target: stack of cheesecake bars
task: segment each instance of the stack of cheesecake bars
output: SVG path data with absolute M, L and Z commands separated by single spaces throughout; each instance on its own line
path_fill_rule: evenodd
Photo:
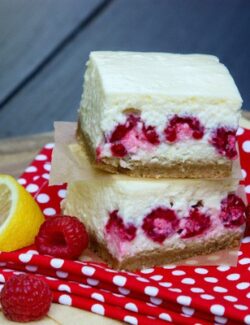
M 237 164 L 238 156 L 236 142 L 236 136 L 242 100 L 237 88 L 227 68 L 215 56 L 195 54 L 187 55 L 163 53 L 111 52 L 91 52 L 84 79 L 84 90 L 80 106 L 77 138 L 83 149 L 87 151 L 93 167 L 103 169 L 110 177 L 97 177 L 90 181 L 79 181 L 68 185 L 68 192 L 64 204 L 64 213 L 76 216 L 82 220 L 87 228 L 91 239 L 91 247 L 111 266 L 118 269 L 133 270 L 157 265 L 161 265 L 199 255 L 205 255 L 225 248 L 238 247 L 245 225 L 245 205 L 238 193 L 239 177 L 233 175 L 233 165 Z

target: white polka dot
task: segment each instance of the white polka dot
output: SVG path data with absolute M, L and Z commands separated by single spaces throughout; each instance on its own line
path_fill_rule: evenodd
M 237 136 L 239 136 L 243 134 L 244 133 L 244 129 L 241 127 L 239 127 L 236 133 Z
M 45 203 L 49 202 L 50 198 L 47 194 L 46 194 L 43 193 L 39 194 L 36 198 L 39 203 Z
M 0 267 L 5 267 L 7 263 L 5 262 L 0 262 Z
M 71 290 L 69 286 L 64 284 L 60 284 L 58 287 L 58 290 L 61 291 L 65 291 L 69 293 L 71 293 Z
M 35 160 L 42 161 L 43 161 L 47 160 L 47 156 L 43 154 L 40 154 L 36 156 Z
M 23 253 L 18 256 L 20 257 L 18 257 L 21 262 L 26 263 L 30 262 L 33 256 L 33 255 L 34 254 L 30 253 L 26 252 L 28 253 Z
M 195 310 L 194 309 L 189 307 L 184 306 L 182 307 L 182 311 L 185 315 L 192 316 L 194 314 Z
M 25 185 L 27 183 L 26 179 L 22 178 L 20 178 L 19 177 L 18 182 L 20 185 Z
M 96 271 L 94 267 L 87 266 L 83 266 L 81 270 L 82 273 L 87 276 L 93 276 L 95 272 Z
M 153 275 L 155 276 L 151 276 L 150 278 L 156 281 L 160 281 L 164 278 L 163 277 L 162 275 Z
M 159 305 L 162 304 L 162 299 L 153 297 L 150 297 L 150 299 L 151 303 L 155 305 Z
M 239 310 L 248 310 L 248 307 L 244 305 L 239 304 L 235 304 L 234 307 Z
M 212 289 L 216 292 L 225 293 L 228 291 L 226 288 L 218 286 L 216 286 Z
M 191 285 L 195 284 L 195 280 L 191 278 L 185 278 L 181 281 L 183 284 L 187 284 Z
M 227 271 L 231 268 L 230 267 L 226 265 L 222 265 L 218 267 L 217 266 L 217 270 L 223 272 Z
M 204 268 L 195 268 L 195 270 L 194 271 L 199 274 L 207 274 L 208 272 L 208 270 Z
M 165 313 L 161 313 L 159 316 L 160 319 L 165 320 L 169 322 L 172 322 L 172 319 L 170 315 L 164 312 Z
M 249 325 L 250 323 L 250 315 L 246 315 L 248 316 L 245 316 L 244 320 L 245 324 Z
M 138 324 L 138 320 L 133 316 L 125 316 L 124 319 L 124 321 L 128 323 L 133 325 L 137 325 Z
M 228 320 L 227 318 L 219 316 L 215 316 L 215 320 L 214 318 L 215 322 L 215 323 L 222 324 L 226 324 Z
M 46 171 L 50 171 L 51 169 L 51 164 L 50 163 L 46 163 L 45 165 L 44 163 L 44 168 Z
M 212 283 L 217 283 L 218 281 L 218 279 L 214 277 L 206 277 L 203 279 L 207 282 Z
M 246 296 L 248 298 L 250 298 L 250 292 L 248 292 Z
M 62 267 L 64 263 L 64 260 L 62 259 L 56 258 L 52 258 L 50 262 L 50 264 L 52 267 L 57 269 Z
M 230 295 L 226 295 L 225 297 L 224 295 L 224 299 L 231 302 L 235 302 L 239 299 L 235 297 Z
M 169 288 L 170 291 L 180 293 L 182 292 L 182 290 L 178 288 Z
M 47 149 L 53 149 L 55 145 L 54 143 L 47 143 L 44 147 Z
M 211 295 L 207 294 L 201 294 L 201 298 L 207 300 L 213 300 L 215 297 Z
M 43 175 L 42 173 L 42 177 L 47 180 L 49 180 L 50 176 L 48 173 L 44 173 Z
M 39 187 L 35 184 L 29 184 L 26 188 L 27 191 L 31 193 L 34 193 L 38 191 Z
M 93 306 L 92 304 L 91 311 L 97 314 L 104 315 L 105 313 L 104 307 L 100 304 L 94 304 Z
M 91 294 L 91 298 L 92 298 L 101 302 L 104 302 L 105 301 L 104 296 L 98 293 L 93 293 Z
M 52 216 L 56 214 L 56 210 L 53 208 L 47 208 L 43 210 L 43 213 L 47 216 Z
M 166 265 L 162 267 L 165 269 L 172 269 L 176 268 L 176 265 Z
M 246 236 L 248 237 L 245 237 L 242 239 L 242 243 L 250 243 L 250 236 Z
M 228 280 L 233 281 L 238 280 L 240 277 L 240 275 L 236 273 L 232 274 L 231 274 L 226 277 Z
M 244 150 L 247 154 L 248 153 L 250 152 L 250 141 L 248 140 L 246 141 L 244 141 L 242 145 L 243 152 Z
M 5 279 L 3 275 L 1 273 L 0 276 L 0 282 L 3 283 L 5 282 Z
M 36 172 L 37 171 L 37 167 L 33 166 L 28 166 L 25 170 L 25 172 L 29 173 Z
M 25 268 L 27 271 L 32 272 L 37 272 L 38 268 L 37 266 L 33 265 L 26 265 Z
M 145 269 L 141 270 L 141 273 L 146 274 L 152 273 L 154 270 L 153 268 L 147 268 L 149 269 Z
M 58 196 L 63 199 L 66 197 L 67 191 L 64 189 L 60 189 L 58 192 Z
M 246 178 L 247 174 L 245 170 L 243 169 L 241 169 L 242 177 L 244 180 Z
M 120 293 L 124 295 L 128 295 L 130 292 L 131 291 L 125 288 L 119 287 L 118 289 Z
M 177 302 L 182 305 L 186 306 L 190 306 L 192 300 L 190 300 L 192 299 L 188 296 L 181 295 L 177 297 Z
M 125 305 L 125 309 L 135 312 L 138 312 L 138 308 L 137 307 L 134 303 L 128 303 Z
M 137 277 L 136 279 L 141 282 L 142 282 L 146 283 L 150 281 L 142 277 Z
M 99 280 L 94 279 L 90 278 L 87 278 L 87 283 L 91 286 L 97 286 L 99 284 Z
M 240 283 L 239 283 L 236 285 L 237 289 L 242 290 L 246 289 L 250 287 L 250 283 L 248 282 L 242 282 Z
M 204 289 L 200 288 L 191 288 L 191 291 L 195 293 L 204 293 Z
M 249 185 L 245 187 L 245 192 L 248 194 L 250 194 L 250 185 Z
M 210 309 L 211 313 L 217 316 L 223 316 L 225 311 L 225 310 L 224 306 L 217 304 L 215 304 L 211 306 Z
M 59 298 L 59 302 L 60 304 L 67 305 L 71 306 L 72 304 L 72 300 L 70 296 L 65 294 L 61 295 Z
M 57 277 L 62 278 L 63 278 L 63 279 L 68 277 L 68 272 L 60 271 L 56 271 L 56 273 Z
M 172 286 L 172 283 L 168 282 L 160 282 L 159 285 L 164 287 L 168 287 L 167 288 Z
M 241 260 L 240 258 L 239 264 L 243 265 L 250 264 L 250 258 L 242 258 Z
M 117 275 L 113 277 L 113 283 L 118 286 L 122 287 L 126 284 L 127 280 L 126 277 L 118 275 Z
M 176 276 L 181 276 L 186 274 L 187 273 L 181 270 L 175 270 L 171 272 L 173 273 L 172 274 Z
M 145 294 L 149 295 L 150 296 L 156 296 L 158 294 L 159 290 L 158 288 L 151 286 L 146 286 L 144 290 Z

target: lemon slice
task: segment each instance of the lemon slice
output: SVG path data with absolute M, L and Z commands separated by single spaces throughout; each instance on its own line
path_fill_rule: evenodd
M 29 245 L 33 243 L 41 225 L 44 221 L 44 217 L 38 205 L 31 195 L 11 176 L 7 175 L 0 175 L 0 251 L 4 251 L 9 252 Z

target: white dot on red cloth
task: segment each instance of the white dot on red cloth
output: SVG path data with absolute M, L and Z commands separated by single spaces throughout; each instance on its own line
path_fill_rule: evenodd
M 191 291 L 195 293 L 204 293 L 205 292 L 204 289 L 200 288 L 193 287 L 195 288 L 191 288 Z
M 234 307 L 239 310 L 247 310 L 248 308 L 248 306 L 240 304 L 234 304 Z
M 32 272 L 37 272 L 38 268 L 37 266 L 33 265 L 26 265 L 25 268 L 27 271 Z
M 229 275 L 226 277 L 226 278 L 231 281 L 235 281 L 239 279 L 240 278 L 240 274 L 234 273 Z
M 247 174 L 245 170 L 243 169 L 241 169 L 242 177 L 244 180 L 246 178 Z
M 24 185 L 27 183 L 26 179 L 22 178 L 19 178 L 18 181 L 19 184 Z
M 201 298 L 205 300 L 211 300 L 215 299 L 215 297 L 209 294 L 201 294 Z
M 247 236 L 242 239 L 242 243 L 250 243 L 250 236 Z
M 37 192 L 39 188 L 38 185 L 34 184 L 28 184 L 28 187 L 27 185 L 26 189 L 29 193 L 33 193 Z
M 67 191 L 64 189 L 60 189 L 58 192 L 58 196 L 63 199 L 67 196 L 66 195 Z
M 130 290 L 125 288 L 119 287 L 118 289 L 120 293 L 124 295 L 128 295 L 130 292 Z
M 91 286 L 97 286 L 99 284 L 99 280 L 90 278 L 87 278 L 87 283 Z
M 239 136 L 243 134 L 244 133 L 244 129 L 241 127 L 239 127 L 236 133 L 237 136 Z
M 33 254 L 29 252 L 25 253 L 23 253 L 18 256 L 20 257 L 18 257 L 21 262 L 26 263 L 30 262 L 33 256 Z
M 250 264 L 250 258 L 243 258 L 239 260 L 239 264 L 244 265 Z
M 91 296 L 91 298 L 97 300 L 101 302 L 104 302 L 105 300 L 103 295 L 99 293 L 92 293 Z
M 45 203 L 49 202 L 50 198 L 47 194 L 43 193 L 40 193 L 36 198 L 39 203 Z
M 1 273 L 0 276 L 0 282 L 3 283 L 5 282 L 5 279 L 3 275 Z
M 215 324 L 218 324 L 216 323 L 221 324 L 226 324 L 228 320 L 227 318 L 219 316 L 215 316 L 214 321 L 215 319 Z
M 43 175 L 42 173 L 42 177 L 47 180 L 49 180 L 50 176 L 48 173 L 44 173 Z
M 70 293 L 71 293 L 71 290 L 69 286 L 64 284 L 60 284 L 58 287 L 59 292 L 60 291 L 64 291 Z
M 182 292 L 182 290 L 178 288 L 169 288 L 170 291 L 180 293 Z
M 64 263 L 64 260 L 62 259 L 56 258 L 52 258 L 50 262 L 50 264 L 52 267 L 57 269 L 62 267 Z
M 172 269 L 176 268 L 176 265 L 166 265 L 162 267 L 165 269 Z
M 195 310 L 194 309 L 189 307 L 184 306 L 182 307 L 182 311 L 185 315 L 192 316 L 194 314 Z
M 53 149 L 55 145 L 54 143 L 47 143 L 44 147 L 47 149 Z
M 149 282 L 149 280 L 142 277 L 137 277 L 136 279 L 141 282 L 145 282 L 145 283 Z
M 117 275 L 113 277 L 113 283 L 118 286 L 121 287 L 122 287 L 126 284 L 127 280 L 127 278 L 123 276 Z
M 43 213 L 47 216 L 52 216 L 56 214 L 56 210 L 53 208 L 50 207 L 45 209 L 44 208 Z
M 250 194 L 250 185 L 247 185 L 245 188 L 245 192 L 248 194 Z
M 72 298 L 68 295 L 64 294 L 60 296 L 59 299 L 59 303 L 65 305 L 70 305 L 68 306 L 72 305 Z
M 217 283 L 218 281 L 218 279 L 214 277 L 206 277 L 203 279 L 207 282 L 212 283 Z
M 249 325 L 250 323 L 250 315 L 246 315 L 244 319 L 245 324 Z
M 191 278 L 185 278 L 180 281 L 184 284 L 188 284 L 191 285 L 195 284 L 195 280 Z
M 159 316 L 160 319 L 165 320 L 169 322 L 172 322 L 172 319 L 170 315 L 164 312 L 165 313 L 161 313 Z
M 105 313 L 105 311 L 104 307 L 100 304 L 93 304 L 91 308 L 91 311 L 97 314 L 104 315 Z
M 138 312 L 138 307 L 133 303 L 128 303 L 125 305 L 125 309 L 135 312 Z
M 225 293 L 228 291 L 226 288 L 218 286 L 216 286 L 212 289 L 216 292 Z
M 247 140 L 243 142 L 242 147 L 243 151 L 247 153 L 249 153 L 250 151 L 250 141 L 248 140 Z
M 37 171 L 37 167 L 33 166 L 28 166 L 25 170 L 25 172 L 30 173 L 36 172 Z
M 172 274 L 176 276 L 181 276 L 186 274 L 186 272 L 181 270 L 176 270 L 172 271 Z
M 226 265 L 222 265 L 218 267 L 217 266 L 217 270 L 223 272 L 227 271 L 231 268 L 230 267 Z
M 235 297 L 230 295 L 226 295 L 225 297 L 224 295 L 224 299 L 231 302 L 235 302 L 239 299 Z
M 150 296 L 154 296 L 153 297 L 157 295 L 159 291 L 160 290 L 156 287 L 152 286 L 146 286 L 144 290 L 145 294 Z
M 150 297 L 150 299 L 151 303 L 155 305 L 159 305 L 162 304 L 163 300 L 159 298 L 154 297 Z
M 236 285 L 237 289 L 242 290 L 248 289 L 250 287 L 250 283 L 248 282 L 242 282 L 240 283 L 239 283 Z
M 128 316 L 130 315 L 124 317 L 124 321 L 128 323 L 133 325 L 137 325 L 138 324 L 138 320 L 133 316 Z
M 44 168 L 46 171 L 50 171 L 51 169 L 51 164 L 50 163 L 46 163 L 44 164 Z
M 160 281 L 164 278 L 163 277 L 162 275 L 154 275 L 150 277 L 152 279 L 156 281 Z
M 81 270 L 82 273 L 87 276 L 93 276 L 95 272 L 96 271 L 94 267 L 87 266 L 83 266 Z
M 145 269 L 141 270 L 141 273 L 146 274 L 153 273 L 154 269 L 152 268 L 147 268 L 149 269 Z
M 56 271 L 56 273 L 57 277 L 62 278 L 63 278 L 63 279 L 68 277 L 68 272 L 60 271 Z
M 168 282 L 160 282 L 159 285 L 165 287 L 171 287 L 172 285 L 172 283 Z
M 208 272 L 208 270 L 204 268 L 195 268 L 195 270 L 194 271 L 199 274 L 207 274 Z
M 181 295 L 177 297 L 177 302 L 182 305 L 186 306 L 190 306 L 192 300 L 191 297 L 183 295 Z
M 47 156 L 43 154 L 40 154 L 36 156 L 35 159 L 36 160 L 40 161 L 44 161 L 47 160 Z
M 215 304 L 211 306 L 210 309 L 211 313 L 217 316 L 223 316 L 225 311 L 225 307 L 219 304 Z
M 246 297 L 250 299 L 250 292 L 248 292 L 246 296 Z

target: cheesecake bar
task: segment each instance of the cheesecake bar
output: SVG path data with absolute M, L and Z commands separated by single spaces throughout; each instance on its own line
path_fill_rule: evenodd
M 79 111 L 79 122 L 77 136 L 80 142 L 87 144 L 89 153 L 96 166 L 112 173 L 123 173 L 137 177 L 196 178 L 222 178 L 230 175 L 233 160 L 237 157 L 236 142 L 236 134 L 242 100 L 237 88 L 228 70 L 215 56 L 195 54 L 186 55 L 163 53 L 110 52 L 91 52 L 84 78 L 84 90 Z
M 91 239 L 91 248 L 112 267 L 119 269 L 133 270 L 173 262 L 197 255 L 202 255 L 217 251 L 221 249 L 238 246 L 245 227 L 245 204 L 236 191 L 238 180 L 228 180 L 219 181 L 209 180 L 173 180 L 161 179 L 157 181 L 147 178 L 132 178 L 120 175 L 113 175 L 108 178 L 101 178 L 89 181 L 78 181 L 68 185 L 67 196 L 62 205 L 64 214 L 78 217 L 85 224 Z

